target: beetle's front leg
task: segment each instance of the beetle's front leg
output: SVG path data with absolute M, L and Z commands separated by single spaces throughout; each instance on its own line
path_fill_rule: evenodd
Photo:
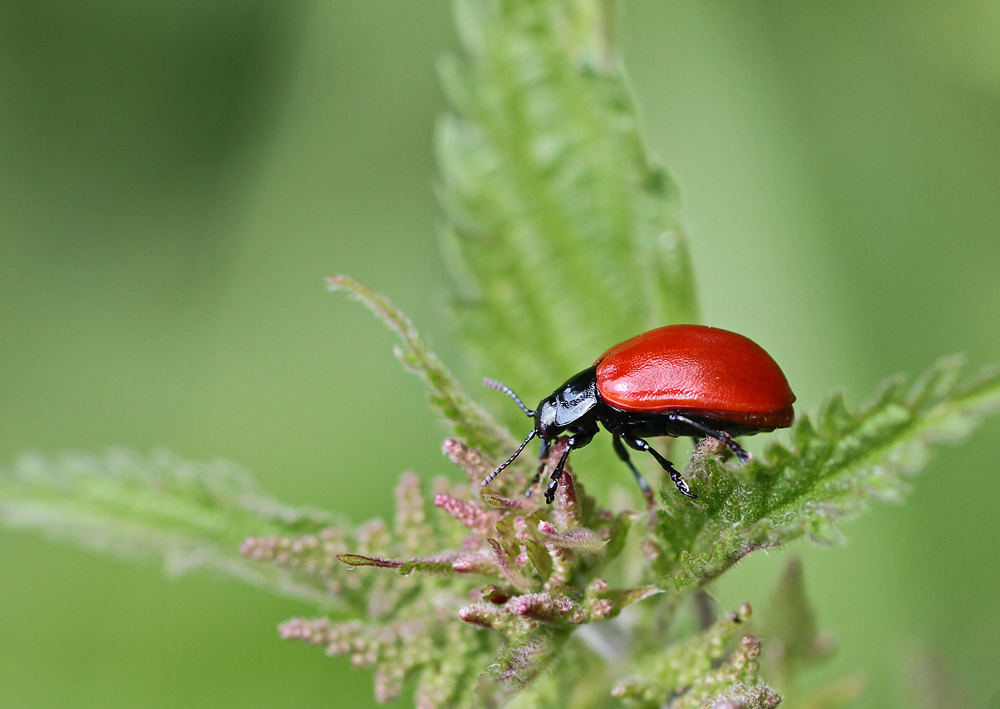
M 571 436 L 567 441 L 566 446 L 561 455 L 557 464 L 550 477 L 550 481 L 545 491 L 545 496 L 547 504 L 552 504 L 558 487 L 558 483 L 567 462 L 571 450 L 583 447 L 590 443 L 595 434 L 588 428 Z
M 550 481 L 545 490 L 545 498 L 547 504 L 552 504 L 558 487 L 558 483 L 571 451 L 575 445 L 576 441 L 576 436 L 571 436 L 567 441 L 566 445 L 550 477 Z

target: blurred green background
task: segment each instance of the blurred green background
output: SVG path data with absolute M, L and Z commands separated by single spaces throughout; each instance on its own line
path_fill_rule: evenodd
M 433 195 L 432 127 L 445 105 L 435 77 L 434 59 L 457 46 L 446 0 L 314 3 L 216 0 L 162 2 L 1 0 L 0 25 L 0 457 L 9 462 L 21 451 L 167 446 L 186 458 L 238 460 L 280 499 L 341 511 L 357 521 L 391 513 L 391 485 L 404 468 L 429 476 L 449 472 L 438 451 L 443 429 L 423 405 L 422 387 L 391 358 L 392 337 L 361 308 L 325 291 L 323 277 L 344 271 L 391 295 L 468 382 L 488 373 L 464 371 L 440 310 L 448 288 L 434 240 L 440 213 Z M 1000 6 L 988 0 L 854 0 L 826 3 L 686 1 L 626 5 L 621 38 L 651 144 L 681 184 L 706 322 L 751 335 L 782 363 L 805 409 L 840 385 L 857 404 L 886 373 L 919 371 L 944 352 L 965 351 L 975 366 L 1000 358 Z M 0 532 L 0 694 L 2 707 L 362 707 L 372 705 L 370 677 L 312 648 L 280 642 L 275 624 L 309 609 L 206 574 L 165 581 L 158 567 L 130 565 L 20 532 Z M 905 661 L 922 646 L 938 649 L 978 706 L 1000 691 L 1000 609 L 998 420 L 991 420 L 970 443 L 939 455 L 904 507 L 881 506 L 846 528 L 849 544 L 823 550 L 799 544 L 822 628 L 839 637 L 841 652 L 824 674 L 863 669 L 870 679 L 865 707 L 904 706 Z M 783 554 L 750 559 L 716 591 L 723 602 L 763 602 Z

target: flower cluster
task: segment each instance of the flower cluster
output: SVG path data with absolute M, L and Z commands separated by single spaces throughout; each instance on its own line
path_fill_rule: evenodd
M 625 607 L 661 591 L 653 586 L 613 589 L 601 572 L 623 552 L 626 536 L 637 515 L 631 512 L 613 513 L 596 505 L 567 469 L 552 507 L 513 493 L 525 483 L 525 474 L 517 469 L 486 493 L 478 484 L 494 464 L 482 452 L 448 438 L 443 452 L 465 472 L 469 484 L 457 485 L 443 479 L 436 481 L 432 504 L 443 513 L 430 520 L 417 476 L 405 474 L 396 490 L 397 512 L 394 531 L 379 522 L 368 523 L 353 533 L 333 528 L 295 538 L 248 538 L 241 550 L 246 557 L 277 564 L 314 580 L 344 608 L 362 614 L 367 620 L 294 619 L 281 626 L 282 637 L 324 647 L 329 655 L 348 655 L 354 667 L 375 669 L 376 697 L 385 702 L 398 696 L 407 678 L 417 677 L 418 707 L 460 706 L 473 697 L 492 705 L 524 689 L 548 666 L 574 627 L 615 616 Z M 566 444 L 562 440 L 550 453 L 558 458 Z M 418 552 L 435 547 L 443 550 L 426 556 Z M 505 640 L 498 652 L 497 637 Z

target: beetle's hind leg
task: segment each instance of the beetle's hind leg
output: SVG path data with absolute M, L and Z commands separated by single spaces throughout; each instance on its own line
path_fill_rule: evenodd
M 742 463 L 747 463 L 750 459 L 750 453 L 737 443 L 729 433 L 721 430 L 715 429 L 694 419 L 679 413 L 671 412 L 669 416 L 671 420 L 681 423 L 722 442 L 734 452 Z
M 627 450 L 623 444 L 621 437 L 617 435 L 613 437 L 613 446 L 616 453 L 620 459 L 628 465 L 632 472 L 647 501 L 649 507 L 655 506 L 655 500 L 653 492 L 648 483 L 640 472 L 636 467 L 631 460 Z
M 663 469 L 670 477 L 679 491 L 684 495 L 692 499 L 696 499 L 697 495 L 691 492 L 689 487 L 680 472 L 676 470 L 671 462 L 665 458 L 642 438 L 621 436 L 628 445 L 636 450 L 650 453 Z

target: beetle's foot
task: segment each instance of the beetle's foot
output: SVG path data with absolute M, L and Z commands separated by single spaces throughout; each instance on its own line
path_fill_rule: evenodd
M 556 493 L 558 486 L 558 480 L 555 479 L 550 481 L 545 491 L 545 498 L 547 504 L 552 504 L 554 501 Z
M 727 446 L 738 458 L 743 463 L 747 463 L 751 458 L 751 454 L 747 451 L 734 440 L 731 435 L 725 432 L 721 432 L 721 435 L 716 438 Z
M 734 441 L 731 438 L 727 443 L 732 451 L 733 451 L 741 462 L 745 464 L 751 459 L 751 454 Z
M 688 484 L 678 471 L 673 468 L 670 472 L 671 481 L 673 481 L 679 492 L 690 499 L 697 499 L 698 495 L 691 492 Z

